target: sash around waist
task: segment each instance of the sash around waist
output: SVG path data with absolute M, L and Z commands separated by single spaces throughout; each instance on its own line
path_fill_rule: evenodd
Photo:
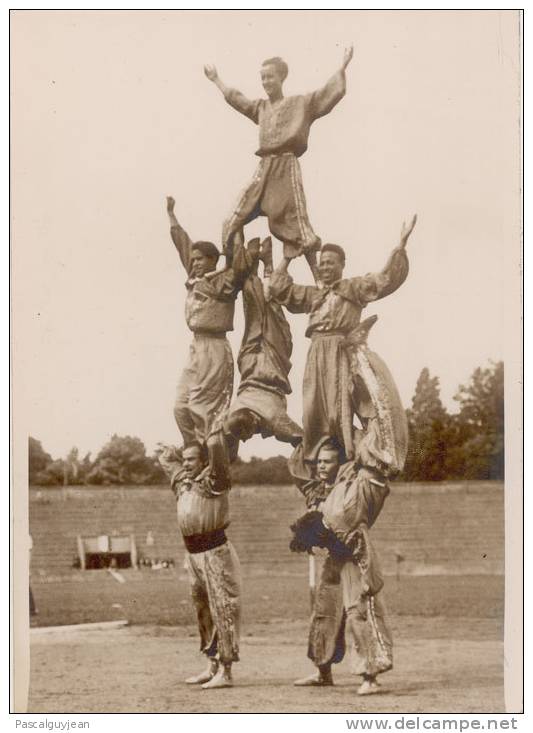
M 256 153 L 256 155 L 257 155 L 263 159 L 270 159 L 293 156 L 291 157 L 297 157 L 295 153 L 290 151 L 286 151 L 288 152 L 260 154 Z
M 214 332 L 202 330 L 194 330 L 193 334 L 195 338 L 199 337 L 200 338 L 226 339 L 226 332 Z
M 195 534 L 187 536 L 183 536 L 184 543 L 188 552 L 191 554 L 195 554 L 207 551 L 223 545 L 228 541 L 224 529 L 217 529 L 212 531 L 200 534 Z
M 345 337 L 350 331 L 339 330 L 321 331 L 314 330 L 310 335 L 310 339 L 329 337 Z

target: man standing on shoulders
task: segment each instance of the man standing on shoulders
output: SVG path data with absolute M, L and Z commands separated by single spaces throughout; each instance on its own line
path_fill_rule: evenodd
M 394 249 L 382 272 L 344 280 L 345 251 L 337 244 L 326 244 L 322 247 L 319 268 L 322 287 L 296 285 L 287 271 L 289 260 L 285 259 L 273 273 L 270 284 L 270 295 L 292 313 L 309 313 L 309 323 L 306 334 L 311 340 L 303 380 L 303 445 L 304 459 L 311 462 L 316 461 L 318 449 L 326 437 L 334 437 L 342 447 L 348 460 L 354 459 L 356 452 L 354 426 L 354 414 L 362 421 L 374 415 L 374 408 L 368 399 L 365 389 L 359 389 L 361 382 L 365 382 L 365 376 L 353 371 L 346 338 L 359 328 L 362 310 L 370 303 L 393 293 L 405 280 L 408 273 L 407 242 L 416 222 L 416 215 L 408 226 L 403 226 L 399 245 Z
M 233 357 L 226 333 L 233 330 L 235 301 L 245 274 L 238 268 L 242 262 L 239 251 L 235 251 L 232 266 L 221 270 L 216 269 L 220 253 L 212 242 L 204 241 L 193 242 L 178 222 L 174 212 L 175 200 L 167 196 L 167 209 L 171 226 L 170 233 L 184 267 L 187 272 L 185 314 L 187 324 L 194 335 L 187 364 L 178 383 L 174 408 L 175 419 L 183 438 L 185 447 L 196 444 L 205 446 L 215 420 L 229 407 L 233 389 Z
M 285 61 L 279 57 L 269 58 L 263 62 L 260 72 L 262 84 L 268 99 L 250 100 L 239 91 L 229 87 L 221 80 L 215 67 L 210 65 L 203 67 L 207 78 L 216 85 L 229 105 L 259 126 L 259 148 L 255 154 L 260 158 L 260 163 L 251 181 L 241 193 L 230 215 L 224 222 L 222 235 L 224 250 L 231 250 L 232 238 L 236 232 L 259 216 L 266 216 L 271 233 L 284 243 L 284 256 L 292 258 L 305 254 L 316 280 L 316 252 L 320 247 L 320 239 L 313 230 L 309 220 L 298 159 L 307 149 L 310 128 L 314 121 L 330 113 L 344 96 L 346 89 L 346 69 L 353 56 L 353 46 L 345 49 L 341 66 L 323 87 L 311 93 L 287 97 L 283 96 L 283 85 L 289 70 Z
M 241 606 L 241 574 L 238 556 L 224 533 L 230 522 L 228 494 L 231 486 L 226 445 L 220 429 L 208 438 L 209 458 L 199 445 L 188 445 L 181 453 L 175 448 L 166 446 L 159 456 L 159 461 L 170 479 L 172 489 L 177 499 L 177 520 L 187 551 L 187 567 L 190 578 L 192 598 L 196 609 L 200 639 L 200 649 L 207 659 L 207 668 L 201 674 L 186 679 L 186 684 L 201 684 L 203 689 L 232 687 L 232 663 L 239 660 L 239 649 Z

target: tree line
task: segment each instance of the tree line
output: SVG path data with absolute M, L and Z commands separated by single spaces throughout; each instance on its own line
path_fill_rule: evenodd
M 458 403 L 459 411 L 450 415 L 442 403 L 438 377 L 432 376 L 427 368 L 423 369 L 418 379 L 411 405 L 406 411 L 409 429 L 409 448 L 405 467 L 400 479 L 406 481 L 481 480 L 504 479 L 504 362 L 491 363 L 485 368 L 477 368 L 466 385 L 460 385 L 454 399 Z M 77 448 L 73 448 L 65 459 L 55 459 L 43 449 L 41 442 L 29 437 L 29 484 L 45 486 L 70 485 L 150 485 L 165 484 L 167 480 L 155 454 L 149 456 L 143 443 L 138 437 L 120 436 L 114 434 L 93 460 L 88 452 L 82 459 Z M 286 460 L 282 455 L 264 459 L 253 457 L 248 461 L 236 460 L 232 467 L 233 483 L 238 484 L 286 484 L 291 482 Z

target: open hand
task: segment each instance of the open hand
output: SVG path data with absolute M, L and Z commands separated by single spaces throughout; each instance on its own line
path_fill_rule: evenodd
M 354 53 L 354 49 L 353 45 L 349 45 L 351 46 L 345 48 L 344 53 L 342 67 L 343 69 L 347 69 L 346 68 L 352 59 Z
M 405 247 L 410 236 L 414 228 L 417 221 L 417 215 L 415 214 L 412 219 L 407 227 L 404 221 L 402 225 L 400 244 L 400 247 L 404 248 Z
M 215 66 L 208 64 L 204 66 L 204 72 L 206 76 L 209 80 L 213 82 L 217 80 L 218 76 L 217 70 Z

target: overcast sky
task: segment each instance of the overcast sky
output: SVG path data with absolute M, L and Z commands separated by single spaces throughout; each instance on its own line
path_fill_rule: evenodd
M 221 79 L 253 98 L 263 96 L 258 70 L 264 58 L 280 54 L 291 67 L 284 94 L 303 93 L 321 86 L 340 64 L 345 44 L 355 43 L 355 57 L 347 72 L 348 93 L 332 113 L 312 126 L 309 149 L 301 161 L 310 219 L 321 239 L 342 244 L 347 252 L 346 276 L 379 270 L 399 238 L 402 221 L 417 212 L 420 219 L 408 246 L 412 271 L 400 291 L 366 309 L 380 316 L 369 343 L 388 363 L 407 407 L 420 371 L 425 366 L 440 379 L 444 404 L 453 411 L 453 394 L 477 366 L 509 356 L 505 328 L 509 288 L 518 288 L 519 97 L 518 13 L 512 11 L 226 12 L 56 12 L 14 12 L 12 19 L 12 200 L 15 420 L 57 458 L 74 446 L 96 452 L 113 433 L 138 435 L 151 451 L 157 441 L 178 441 L 172 412 L 175 384 L 186 359 L 190 337 L 183 316 L 185 276 L 169 236 L 164 196 L 174 195 L 178 218 L 193 238 L 220 241 L 221 223 L 256 167 L 257 127 L 226 105 L 218 90 L 203 76 L 203 63 L 216 63 Z M 308 343 L 304 336 L 307 317 L 290 315 L 294 344 L 290 415 L 301 419 L 301 382 Z M 242 456 L 288 453 L 283 445 L 255 438 L 244 447 Z M 231 343 L 237 355 L 243 324 L 239 298 Z M 292 269 L 297 281 L 311 282 L 306 264 L 298 261 Z M 249 236 L 267 233 L 262 220 L 248 228 Z

